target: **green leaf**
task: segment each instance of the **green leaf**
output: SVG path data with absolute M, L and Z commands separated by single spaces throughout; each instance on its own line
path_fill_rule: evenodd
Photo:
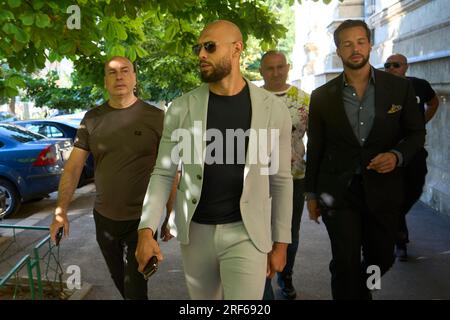
M 52 50 L 48 56 L 49 61 L 52 62 L 59 61 L 61 60 L 61 56 L 56 52 Z
M 40 13 L 36 15 L 36 26 L 40 28 L 45 28 L 49 26 L 50 26 L 50 19 L 47 14 Z
M 170 41 L 174 38 L 178 31 L 178 26 L 174 24 L 172 24 L 166 29 L 165 38 L 166 40 Z
M 18 27 L 15 33 L 15 39 L 19 42 L 23 43 L 27 43 L 30 39 L 30 35 L 22 29 Z
M 14 16 L 12 12 L 7 10 L 2 10 L 4 9 L 0 10 L 0 21 L 13 20 L 14 18 Z
M 12 88 L 16 88 L 20 87 L 22 88 L 26 86 L 25 82 L 22 77 L 16 74 L 5 79 L 5 85 Z
M 47 3 L 48 6 L 54 10 L 58 10 L 60 7 L 58 4 L 58 3 L 50 1 L 50 2 Z
M 124 56 L 125 54 L 125 49 L 122 45 L 116 44 L 111 49 L 109 55 L 110 57 L 117 56 Z
M 33 0 L 32 3 L 33 7 L 35 10 L 39 10 L 44 6 L 45 2 L 44 0 Z M 49 1 L 49 3 L 52 3 L 52 1 Z
M 96 45 L 95 46 L 92 42 L 86 41 L 82 41 L 79 48 L 84 55 L 89 56 L 93 55 L 97 50 L 98 49 Z
M 46 59 L 44 55 L 43 54 L 39 54 L 35 59 L 35 62 L 38 69 L 44 69 L 45 67 L 45 63 Z
M 130 61 L 134 62 L 135 61 L 137 56 L 135 47 L 134 46 L 132 47 L 128 47 L 126 50 L 126 55 L 130 60 Z
M 72 54 L 75 52 L 76 46 L 75 42 L 72 40 L 65 40 L 59 47 L 59 52 L 64 55 L 67 55 Z
M 140 58 L 142 58 L 148 55 L 148 52 L 146 50 L 139 46 L 137 46 L 135 47 L 136 53 Z
M 14 69 L 19 70 L 23 68 L 24 63 L 25 62 L 19 59 L 15 56 L 12 56 L 7 58 L 9 66 Z
M 25 44 L 18 41 L 15 41 L 12 46 L 12 50 L 13 48 L 14 52 L 18 52 L 17 53 L 23 50 Z
M 16 8 L 20 6 L 22 1 L 20 0 L 9 0 L 7 1 L 9 6 L 12 8 Z
M 126 30 L 124 26 L 118 23 L 115 24 L 115 29 L 117 37 L 120 40 L 126 40 L 128 37 Z
M 33 12 L 27 12 L 25 13 L 21 14 L 19 18 L 25 26 L 29 26 L 33 25 L 35 17 Z
M 12 88 L 7 86 L 2 91 L 1 95 L 7 97 L 14 97 L 18 95 L 19 93 L 17 89 L 16 88 Z
M 5 42 L 0 41 L 0 57 L 3 53 L 4 56 L 11 56 L 13 51 L 13 50 L 10 45 Z M 0 69 L 0 75 L 1 73 L 1 67 Z
M 111 40 L 115 39 L 117 35 L 115 23 L 109 20 L 107 20 L 106 22 L 105 20 L 104 33 L 105 37 L 107 40 Z
M 3 31 L 7 34 L 15 34 L 17 30 L 17 28 L 14 24 L 10 23 L 6 23 L 2 28 Z

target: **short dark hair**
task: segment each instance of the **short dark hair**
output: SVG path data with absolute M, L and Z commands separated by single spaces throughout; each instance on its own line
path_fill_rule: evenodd
M 339 40 L 340 42 L 339 36 L 342 31 L 349 28 L 358 27 L 362 27 L 365 29 L 368 41 L 371 42 L 371 32 L 369 28 L 365 22 L 361 20 L 353 20 L 349 19 L 347 20 L 346 20 L 338 26 L 338 27 L 334 32 L 333 36 L 334 38 L 334 42 L 337 48 L 339 48 Z

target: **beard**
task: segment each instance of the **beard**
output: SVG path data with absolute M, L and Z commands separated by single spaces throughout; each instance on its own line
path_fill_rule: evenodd
M 365 56 L 361 55 L 363 58 L 362 62 L 356 63 L 351 62 L 351 57 L 347 60 L 342 60 L 343 64 L 347 67 L 351 69 L 356 70 L 360 69 L 365 66 L 368 62 L 370 57 L 369 55 Z
M 212 71 L 206 70 L 204 71 L 200 70 L 200 76 L 202 81 L 207 83 L 211 83 L 219 81 L 231 73 L 231 61 L 226 59 L 227 58 L 222 58 L 219 62 L 216 67 L 215 67 L 211 65 L 211 67 Z

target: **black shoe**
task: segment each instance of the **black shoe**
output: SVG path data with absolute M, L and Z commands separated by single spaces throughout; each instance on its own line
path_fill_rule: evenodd
M 296 298 L 296 291 L 292 283 L 292 274 L 287 274 L 289 275 L 279 275 L 277 280 L 279 286 L 280 286 L 282 294 L 286 299 L 292 300 Z
M 408 259 L 406 244 L 397 244 L 395 254 L 396 252 L 396 257 L 402 262 L 406 262 Z

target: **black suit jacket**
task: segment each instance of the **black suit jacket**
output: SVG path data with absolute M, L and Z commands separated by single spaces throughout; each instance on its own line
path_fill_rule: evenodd
M 398 167 L 389 173 L 381 174 L 366 168 L 372 158 L 381 153 L 396 149 L 403 155 L 403 164 L 407 163 L 424 144 L 425 138 L 425 127 L 416 103 L 415 95 L 410 81 L 375 69 L 375 116 L 373 126 L 363 146 L 360 145 L 351 127 L 344 108 L 342 93 L 343 83 L 343 74 L 315 90 L 311 95 L 309 119 L 306 174 L 306 190 L 326 199 L 327 204 L 332 208 L 346 207 L 345 196 L 352 178 L 359 165 L 362 170 L 364 188 L 366 196 L 366 204 L 375 211 L 399 207 L 403 198 L 403 187 L 402 168 Z

